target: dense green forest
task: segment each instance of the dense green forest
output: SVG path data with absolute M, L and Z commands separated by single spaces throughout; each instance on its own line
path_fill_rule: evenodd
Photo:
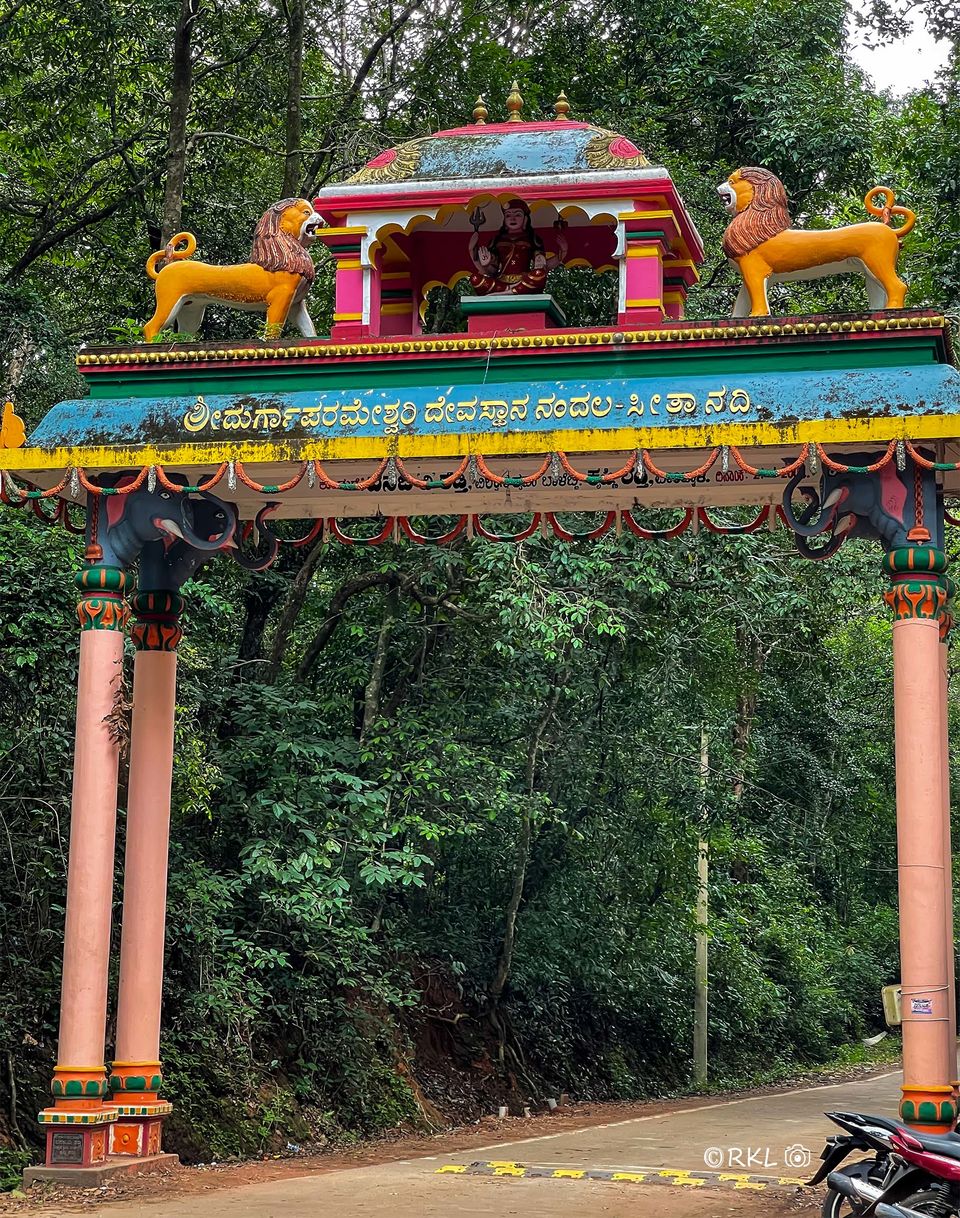
M 188 587 L 177 730 L 164 1050 L 170 1150 L 203 1160 L 418 1122 L 435 1125 L 558 1092 L 613 1099 L 662 1094 L 690 1087 L 697 843 L 705 834 L 711 851 L 711 1073 L 717 1085 L 770 1076 L 820 1061 L 880 1025 L 878 986 L 897 977 L 889 632 L 876 546 L 853 543 L 825 565 L 800 562 L 783 531 L 733 540 L 702 534 L 660 545 L 611 536 L 592 542 L 291 550 L 262 576 L 215 563 Z M 137 338 L 132 322 L 151 313 L 145 256 L 179 227 L 197 233 L 202 256 L 241 260 L 265 204 L 340 179 L 385 145 L 465 121 L 480 91 L 496 113 L 516 75 L 533 118 L 564 88 L 577 116 L 625 133 L 672 172 L 711 252 L 692 315 L 727 315 L 736 287 L 720 256 L 716 184 L 740 164 L 766 164 L 785 180 L 795 213 L 809 226 L 861 218 L 864 189 L 884 182 L 921 217 L 903 258 L 913 304 L 960 309 L 960 62 L 930 88 L 899 99 L 876 95 L 849 57 L 845 0 L 587 0 L 575 6 L 508 6 L 488 0 L 333 0 L 315 7 L 298 0 L 6 1 L 0 8 L 0 390 L 32 425 L 55 400 L 82 392 L 72 360 L 80 344 Z M 11 1160 L 32 1150 L 55 1053 L 77 641 L 72 576 L 81 559 L 74 539 L 7 510 L 0 517 L 0 1142 Z M 777 308 L 862 307 L 860 281 L 782 293 Z M 924 13 L 938 35 L 960 37 L 957 7 L 927 0 Z M 876 39 L 896 36 L 902 10 L 880 0 L 868 14 Z M 313 316 L 329 324 L 331 270 L 320 255 Z M 215 337 L 256 324 L 208 313 Z M 700 784 L 701 731 L 709 738 L 709 774 Z

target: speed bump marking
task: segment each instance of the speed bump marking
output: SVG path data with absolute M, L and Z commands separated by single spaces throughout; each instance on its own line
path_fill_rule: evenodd
M 509 1161 L 476 1161 L 468 1165 L 446 1165 L 436 1169 L 436 1174 L 462 1174 L 522 1178 L 538 1178 L 580 1180 L 584 1179 L 628 1183 L 648 1183 L 697 1188 L 709 1186 L 728 1189 L 760 1191 L 770 1188 L 794 1188 L 804 1185 L 804 1180 L 788 1177 L 762 1177 L 741 1173 L 699 1171 L 680 1169 L 647 1169 L 638 1171 L 531 1166 Z

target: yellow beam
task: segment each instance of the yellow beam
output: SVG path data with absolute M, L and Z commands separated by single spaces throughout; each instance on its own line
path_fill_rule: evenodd
M 0 451 L 0 467 L 13 472 L 64 470 L 70 467 L 128 469 L 154 464 L 166 466 L 211 466 L 234 458 L 247 464 L 317 460 L 381 459 L 385 454 L 406 457 L 461 457 L 465 454 L 541 454 L 558 450 L 572 453 L 630 451 L 638 447 L 653 450 L 711 448 L 723 444 L 749 448 L 819 442 L 824 444 L 885 443 L 893 439 L 927 440 L 960 438 L 960 416 L 935 414 L 924 416 L 874 417 L 816 420 L 777 425 L 767 422 L 716 422 L 699 426 L 569 430 L 545 430 L 541 432 L 464 434 L 417 434 L 382 437 L 341 437 L 322 440 L 296 438 L 132 446 L 66 446 L 53 449 L 23 448 Z

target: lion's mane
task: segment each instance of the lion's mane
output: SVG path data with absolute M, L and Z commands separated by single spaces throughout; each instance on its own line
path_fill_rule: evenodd
M 280 222 L 285 210 L 301 200 L 289 198 L 273 204 L 264 214 L 255 229 L 250 256 L 250 261 L 269 271 L 284 271 L 299 274 L 309 286 L 315 277 L 315 267 L 309 254 L 299 242 L 281 229 Z
M 751 252 L 769 239 L 790 228 L 791 224 L 786 193 L 780 180 L 769 170 L 758 167 L 743 167 L 736 172 L 753 187 L 753 198 L 748 206 L 735 215 L 725 231 L 722 241 L 722 248 L 728 258 L 735 259 Z

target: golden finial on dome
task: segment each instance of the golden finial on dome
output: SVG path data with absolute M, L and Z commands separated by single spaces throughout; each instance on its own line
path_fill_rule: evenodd
M 484 101 L 482 94 L 478 94 L 477 100 L 473 112 L 473 117 L 476 125 L 482 125 L 486 123 L 489 113 Z
M 571 107 L 564 91 L 561 90 L 555 102 L 554 107 L 557 120 L 568 120 Z
M 523 121 L 521 115 L 523 104 L 523 100 L 519 90 L 518 82 L 514 80 L 507 98 L 506 105 L 508 112 L 508 121 L 515 122 L 519 122 Z

